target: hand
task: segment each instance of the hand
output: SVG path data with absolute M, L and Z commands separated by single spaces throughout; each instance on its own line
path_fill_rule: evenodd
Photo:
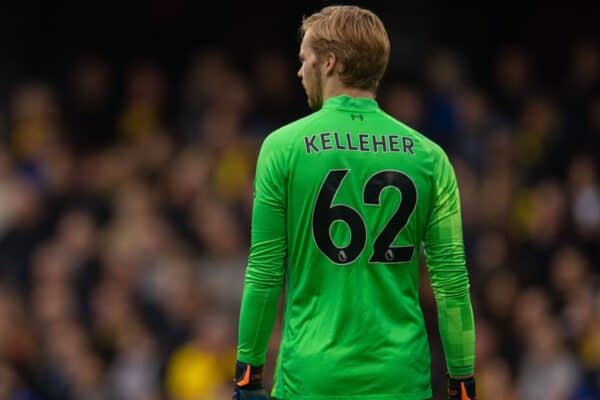
M 267 392 L 263 389 L 253 390 L 244 390 L 236 388 L 232 397 L 232 400 L 269 400 L 269 396 Z
M 456 378 L 448 377 L 448 400 L 476 400 L 475 393 L 475 380 L 472 376 L 470 377 Z
M 269 400 L 269 395 L 264 389 L 262 383 L 262 366 L 254 366 L 244 363 L 238 361 L 236 364 L 235 377 L 234 381 L 235 387 L 232 400 Z

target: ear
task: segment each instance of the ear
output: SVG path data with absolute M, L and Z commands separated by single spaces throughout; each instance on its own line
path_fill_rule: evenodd
M 327 76 L 331 75 L 335 71 L 338 66 L 338 62 L 337 58 L 334 53 L 330 52 L 326 55 L 326 58 L 324 66 L 324 71 Z

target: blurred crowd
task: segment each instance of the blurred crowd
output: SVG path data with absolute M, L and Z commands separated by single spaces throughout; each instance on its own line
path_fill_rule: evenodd
M 260 55 L 249 68 L 241 70 L 224 50 L 205 50 L 192 59 L 181 79 L 172 79 L 156 62 L 133 62 L 127 72 L 119 76 L 105 58 L 86 55 L 70 66 L 64 82 L 16 81 L 0 117 L 0 400 L 208 400 L 229 398 L 235 357 L 236 327 L 248 248 L 253 176 L 258 148 L 268 132 L 309 112 L 295 75 L 297 65 L 277 50 Z M 536 81 L 542 68 L 523 47 L 502 47 L 489 67 L 490 85 L 473 81 L 467 61 L 452 51 L 433 51 L 415 80 L 390 69 L 378 94 L 379 104 L 390 114 L 440 143 L 452 157 L 461 190 L 465 239 L 477 327 L 477 373 L 480 400 L 584 400 L 600 398 L 600 80 L 600 56 L 596 43 L 581 42 L 564 55 L 566 73 L 548 84 Z M 422 302 L 430 333 L 436 398 L 443 398 L 445 382 L 443 358 L 435 321 L 435 305 L 423 267 Z M 266 369 L 271 372 L 280 334 L 275 329 Z

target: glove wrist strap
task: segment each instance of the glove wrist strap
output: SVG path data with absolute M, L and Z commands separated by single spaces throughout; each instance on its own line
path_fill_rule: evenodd
M 449 376 L 448 383 L 448 399 L 458 399 L 462 400 L 464 399 L 471 400 L 475 400 L 475 381 L 474 377 L 470 377 L 461 379 L 456 379 Z
M 262 381 L 263 370 L 263 366 L 253 366 L 249 364 L 237 361 L 236 365 L 234 383 L 237 388 L 247 390 L 255 390 L 263 388 Z

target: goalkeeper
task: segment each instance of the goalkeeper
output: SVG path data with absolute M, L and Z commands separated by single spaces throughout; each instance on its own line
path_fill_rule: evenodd
M 419 250 L 423 244 L 437 306 L 439 325 L 449 378 L 448 399 L 475 399 L 474 364 L 475 331 L 463 245 L 459 195 L 454 170 L 442 149 L 424 136 L 386 114 L 375 101 L 375 93 L 388 63 L 390 47 L 387 33 L 380 19 L 368 10 L 352 6 L 332 6 L 305 18 L 301 26 L 300 67 L 298 73 L 308 97 L 308 105 L 317 111 L 270 134 L 263 143 L 257 163 L 250 249 L 240 316 L 234 399 L 269 399 L 261 384 L 267 346 L 272 332 L 282 286 L 286 286 L 282 336 L 274 380 L 273 397 L 282 400 L 421 400 L 431 398 L 430 358 L 427 334 L 419 301 Z

